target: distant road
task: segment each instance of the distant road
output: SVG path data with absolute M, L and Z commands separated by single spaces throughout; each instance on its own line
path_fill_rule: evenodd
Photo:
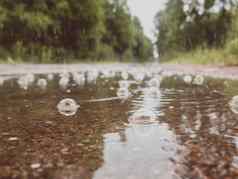
M 100 68 L 106 69 L 105 68 L 111 69 L 118 68 L 127 69 L 131 66 L 135 67 L 143 67 L 143 64 L 135 64 L 115 63 L 110 64 L 66 64 L 68 65 L 60 64 L 22 64 L 16 65 L 0 64 L 0 75 L 15 75 L 31 73 L 37 74 L 46 73 L 60 73 L 70 71 L 76 71 L 91 70 L 95 67 Z M 219 78 L 223 78 L 238 79 L 238 67 L 228 67 L 218 66 L 206 65 L 208 66 L 200 65 L 187 65 L 165 64 L 159 65 L 157 64 L 146 64 L 144 68 L 152 66 L 154 67 L 158 66 L 158 71 L 162 70 L 165 75 L 179 74 L 183 75 L 184 74 L 192 74 L 194 75 L 199 74 Z

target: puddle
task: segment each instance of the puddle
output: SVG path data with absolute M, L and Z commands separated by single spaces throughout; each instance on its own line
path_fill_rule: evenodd
M 238 119 L 236 101 L 231 102 L 238 93 L 238 81 L 206 78 L 202 76 L 178 76 L 174 75 L 162 76 L 159 70 L 153 69 L 148 71 L 132 67 L 127 69 L 100 69 L 77 71 L 72 73 L 27 75 L 16 76 L 2 76 L 0 81 L 0 178 L 44 178 L 59 179 L 63 178 L 102 179 L 132 179 L 215 178 L 238 178 Z

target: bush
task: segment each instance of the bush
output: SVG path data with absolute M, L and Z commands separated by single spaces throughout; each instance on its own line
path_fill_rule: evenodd
M 235 39 L 230 41 L 226 44 L 226 48 L 224 49 L 226 49 L 226 53 L 229 55 L 233 55 L 238 57 L 238 38 Z
M 112 47 L 108 45 L 104 44 L 103 44 L 99 45 L 99 46 L 97 50 L 97 55 L 96 55 L 99 61 L 100 60 L 110 60 L 115 59 L 115 54 Z
M 126 50 L 122 56 L 123 61 L 126 62 L 132 61 L 134 58 L 132 51 L 129 49 L 127 50 Z
M 16 61 L 21 61 L 25 58 L 27 53 L 27 49 L 23 46 L 23 42 L 21 41 L 17 41 L 13 47 L 12 49 L 13 53 L 13 59 L 18 60 Z

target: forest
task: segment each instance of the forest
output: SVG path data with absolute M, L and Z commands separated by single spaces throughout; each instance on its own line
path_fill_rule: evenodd
M 12 1 L 6 0 L 0 0 L 0 57 L 1 61 L 12 62 L 16 61 L 30 63 L 61 63 L 83 61 L 102 61 L 106 60 L 121 61 L 129 61 L 131 60 L 141 62 L 145 61 L 151 58 L 153 54 L 153 47 L 152 43 L 145 35 L 142 27 L 138 18 L 131 15 L 126 0 L 34 0 L 16 0 Z
M 163 61 L 182 58 L 191 58 L 186 62 L 190 63 L 194 61 L 198 63 L 202 62 L 205 63 L 209 63 L 213 61 L 217 63 L 221 62 L 225 63 L 238 64 L 238 1 L 236 0 L 168 0 L 166 7 L 163 11 L 158 12 L 155 18 L 157 43 L 157 48 Z

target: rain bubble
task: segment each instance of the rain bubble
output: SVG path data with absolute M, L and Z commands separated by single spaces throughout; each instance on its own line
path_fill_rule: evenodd
M 34 74 L 30 74 L 32 73 L 28 74 L 25 76 L 25 77 L 29 83 L 30 84 L 34 83 L 35 79 L 35 78 Z
M 82 74 L 74 73 L 73 75 L 73 79 L 76 84 L 80 86 L 83 86 L 85 83 L 85 76 Z
M 192 82 L 192 76 L 190 75 L 186 75 L 186 77 L 185 75 L 183 79 L 186 84 L 191 84 Z
M 117 92 L 117 96 L 120 98 L 122 98 L 126 99 L 130 97 L 131 95 L 130 91 L 126 88 L 119 88 Z
M 204 77 L 200 75 L 197 75 L 194 79 L 193 84 L 198 85 L 203 85 L 204 81 Z
M 28 79 L 24 76 L 23 76 L 19 78 L 17 82 L 20 88 L 23 88 L 21 89 L 27 90 L 28 89 L 29 83 Z
M 47 77 L 48 80 L 50 81 L 54 79 L 54 75 L 52 74 L 48 74 Z
M 59 85 L 62 89 L 66 89 L 69 83 L 69 78 L 65 76 L 63 78 L 62 76 L 60 80 L 59 81 Z
M 37 82 L 37 86 L 42 89 L 46 89 L 47 85 L 47 80 L 42 78 L 43 79 L 39 79 Z
M 57 108 L 60 114 L 64 115 L 65 116 L 71 116 L 75 115 L 80 107 L 80 105 L 78 105 L 74 99 L 67 98 L 62 100 L 58 103 Z
M 0 86 L 2 86 L 3 85 L 5 80 L 2 78 L 0 78 Z
M 231 109 L 233 113 L 238 114 L 238 96 L 234 96 L 230 102 L 229 104 Z
M 124 72 L 121 72 L 121 75 L 122 79 L 127 80 L 128 80 L 129 76 L 129 75 L 126 71 L 122 71 Z
M 148 86 L 151 87 L 160 87 L 160 80 L 156 78 L 153 78 L 148 82 Z
M 94 71 L 89 71 L 87 74 L 87 82 L 96 84 L 98 76 L 99 76 L 99 72 L 96 70 L 92 70 Z

